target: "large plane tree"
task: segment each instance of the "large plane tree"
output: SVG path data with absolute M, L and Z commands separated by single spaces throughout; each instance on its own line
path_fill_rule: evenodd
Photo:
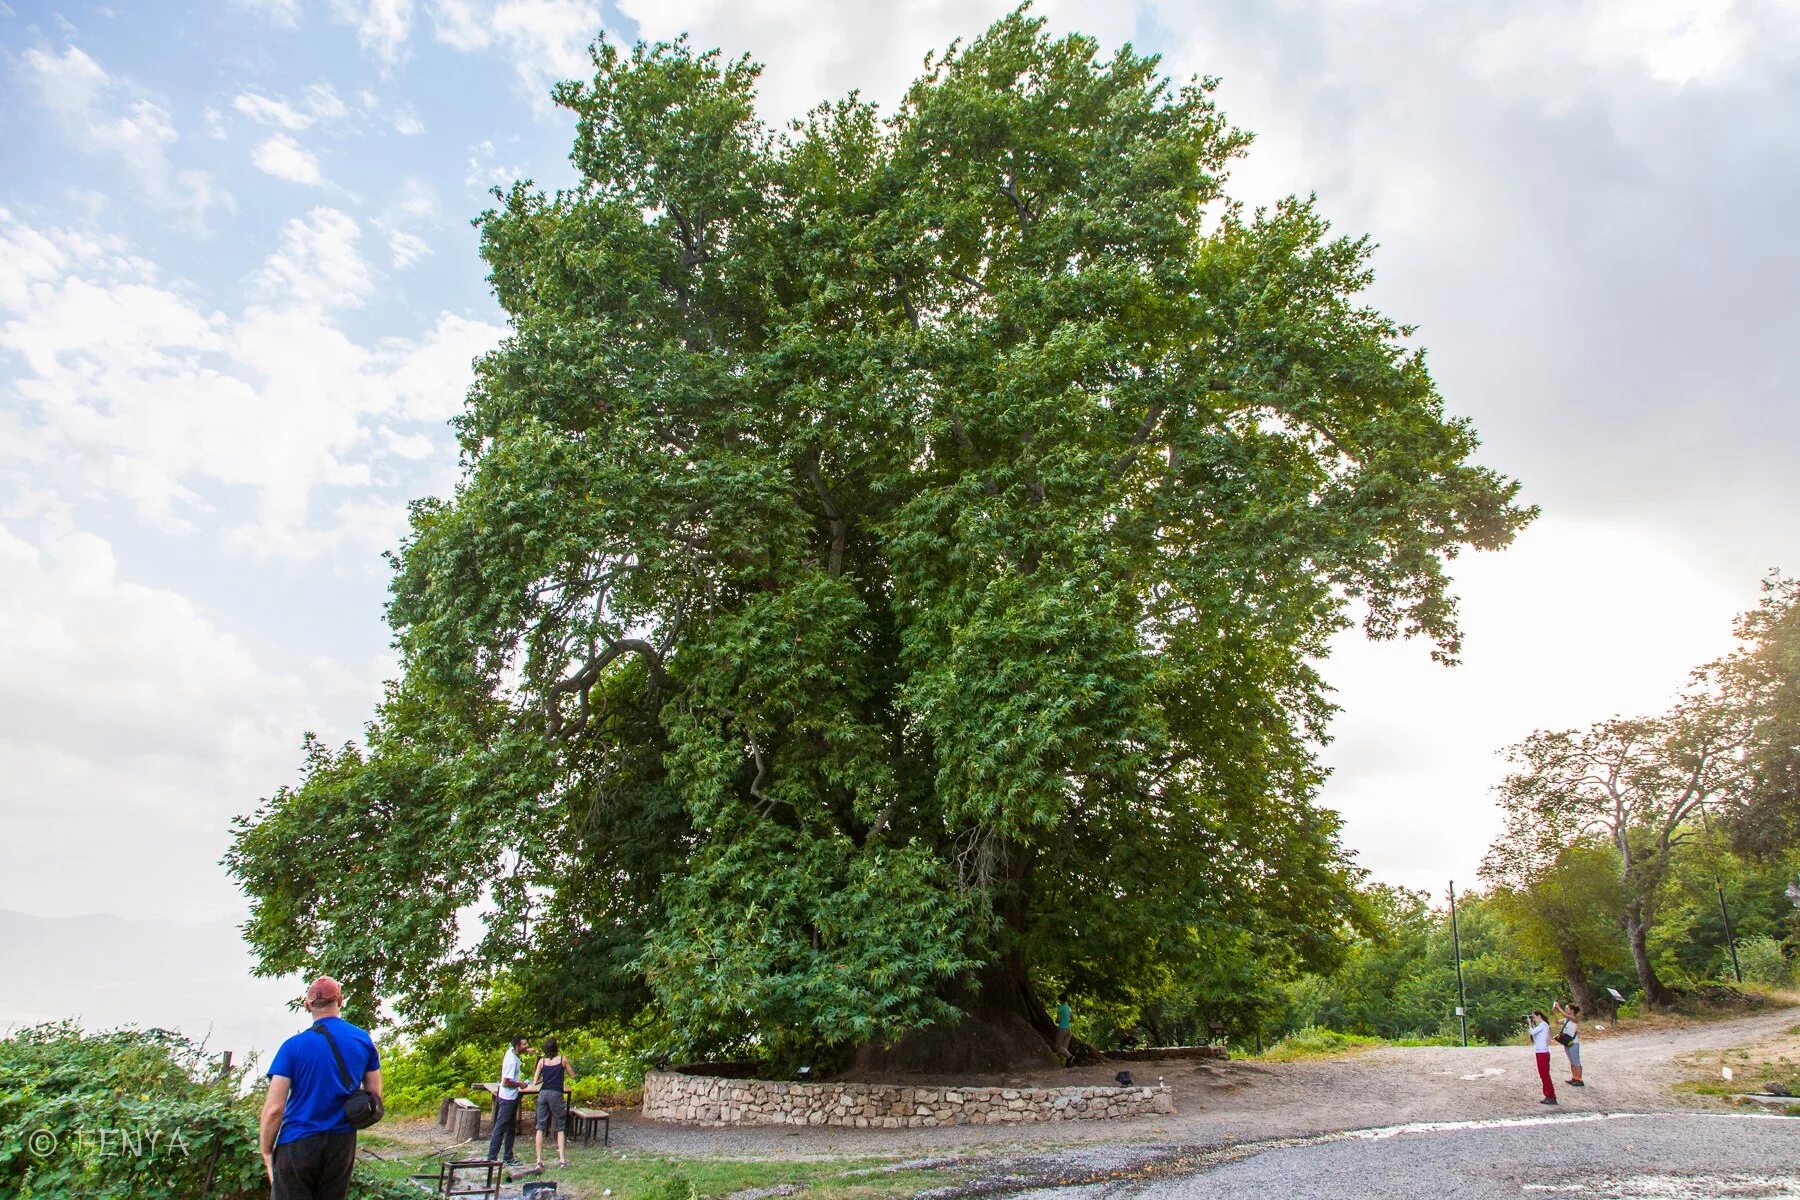
M 596 48 L 594 78 L 556 89 L 576 120 L 577 187 L 549 196 L 521 182 L 480 219 L 481 245 L 511 336 L 480 363 L 458 430 L 465 472 L 453 498 L 419 501 L 395 563 L 389 618 L 405 665 L 361 746 L 309 745 L 306 777 L 239 822 L 229 864 L 254 902 L 247 933 L 269 971 L 324 965 L 418 1020 L 450 1013 L 498 981 L 563 1019 L 652 1013 L 680 1049 L 949 1068 L 1024 1062 L 1047 1054 L 1052 992 L 1106 1004 L 1329 962 L 1355 904 L 1335 814 L 1315 804 L 1329 700 L 1318 670 L 1331 636 L 1358 618 L 1373 637 L 1420 636 L 1451 659 L 1459 642 L 1444 562 L 1465 547 L 1500 548 L 1528 518 L 1512 482 L 1473 462 L 1474 430 L 1446 412 L 1409 331 L 1363 303 L 1371 246 L 1336 236 L 1306 199 L 1249 213 L 1226 197 L 1226 167 L 1250 142 L 1213 105 L 1211 80 L 1173 85 L 1152 58 L 1058 37 L 1020 11 L 928 65 L 890 119 L 853 96 L 778 134 L 756 117 L 756 66 L 678 44 Z

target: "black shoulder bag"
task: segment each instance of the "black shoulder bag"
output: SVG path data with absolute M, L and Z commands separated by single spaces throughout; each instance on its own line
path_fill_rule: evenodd
M 328 1028 L 320 1021 L 311 1026 L 312 1031 L 323 1035 L 331 1049 L 344 1087 L 350 1091 L 343 1104 L 344 1117 L 352 1127 L 359 1130 L 367 1128 L 381 1120 L 384 1114 L 384 1107 L 380 1096 L 368 1091 L 352 1078 L 341 1052 Z

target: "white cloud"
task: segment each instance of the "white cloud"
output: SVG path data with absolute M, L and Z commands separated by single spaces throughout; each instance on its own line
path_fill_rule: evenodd
M 1489 791 L 1505 769 L 1497 752 L 1539 728 L 1580 727 L 1608 717 L 1654 712 L 1671 702 L 1692 668 L 1728 650 L 1732 616 L 1754 599 L 1753 576 L 1732 587 L 1665 542 L 1633 525 L 1587 523 L 1545 517 L 1501 555 L 1474 555 L 1458 561 L 1456 572 L 1466 636 L 1462 665 L 1449 669 L 1430 661 L 1425 646 L 1368 642 L 1355 630 L 1339 636 L 1322 670 L 1340 688 L 1335 700 L 1344 707 L 1325 757 L 1336 773 L 1323 792 L 1325 801 L 1346 815 L 1346 841 L 1381 878 L 1441 892 L 1448 878 L 1472 884 L 1481 855 L 1501 824 Z M 1656 582 L 1621 603 L 1621 574 Z
M 398 269 L 409 267 L 431 252 L 430 244 L 418 231 L 420 227 L 438 224 L 438 204 L 435 192 L 428 183 L 417 177 L 408 177 L 399 190 L 385 206 L 375 224 L 386 234 L 393 266 Z
M 421 337 L 358 342 L 340 325 L 338 313 L 359 306 L 373 287 L 373 272 L 358 250 L 360 231 L 352 217 L 321 207 L 284 225 L 277 248 L 250 279 L 251 301 L 235 314 L 208 308 L 140 262 L 61 231 L 40 231 L 0 217 L 0 356 L 11 354 L 19 366 L 0 425 L 0 490 L 32 498 L 33 511 L 58 511 L 89 500 L 119 497 L 146 521 L 173 533 L 193 532 L 203 522 L 233 547 L 260 558 L 308 559 L 344 543 L 385 546 L 404 518 L 404 503 L 422 486 L 415 469 L 395 474 L 413 446 L 376 436 L 379 429 L 444 438 L 442 420 L 459 405 L 469 381 L 469 360 L 493 345 L 502 331 L 494 325 L 444 313 Z M 385 524 L 367 518 L 373 508 L 391 514 Z
M 398 108 L 393 115 L 393 128 L 403 136 L 415 136 L 423 133 L 425 129 L 424 123 L 410 104 Z
M 406 44 L 410 36 L 414 10 L 414 0 L 335 0 L 334 7 L 339 18 L 355 26 L 360 44 L 374 55 L 387 67 L 397 66 L 406 56 Z
M 243 93 L 234 98 L 233 107 L 240 114 L 260 124 L 271 125 L 294 131 L 303 130 L 312 124 L 313 119 L 310 114 L 302 112 L 284 101 L 254 93 Z
M 953 38 L 970 38 L 1017 5 L 1013 0 L 925 0 L 857 6 L 853 20 L 836 0 L 620 0 L 619 9 L 636 22 L 645 40 L 669 40 L 688 32 L 697 48 L 722 47 L 728 59 L 746 51 L 768 68 L 759 82 L 759 105 L 766 118 L 781 123 L 858 88 L 866 98 L 891 107 L 919 72 L 926 52 L 941 51 Z M 1056 30 L 1078 29 L 1113 47 L 1132 37 L 1140 5 L 1098 0 L 1048 0 L 1033 7 Z
M 393 406 L 401 417 L 418 424 L 436 429 L 463 410 L 467 391 L 472 381 L 471 360 L 495 346 L 504 331 L 493 324 L 443 312 L 431 329 L 416 342 L 395 341 L 383 344 L 392 367 L 389 380 Z
M 355 221 L 341 211 L 323 207 L 313 209 L 306 217 L 289 220 L 281 230 L 279 248 L 267 260 L 253 280 L 259 293 L 279 306 L 321 309 L 359 306 L 373 285 L 372 275 L 357 246 L 361 233 Z
M 1780 0 L 1772 4 L 1723 0 L 1590 0 L 1574 4 L 1538 0 L 1518 6 L 1483 30 L 1479 43 L 1483 72 L 1518 79 L 1557 74 L 1571 65 L 1606 74 L 1626 73 L 1644 76 L 1655 83 L 1678 86 L 1727 81 L 1753 53 L 1784 41 L 1791 47 L 1800 39 L 1800 11 Z M 1592 89 L 1599 80 L 1563 74 L 1552 94 L 1564 98 Z
M 431 253 L 430 245 L 420 236 L 405 231 L 395 230 L 388 233 L 388 244 L 390 249 L 392 265 L 397 269 L 405 269 Z
M 376 697 L 381 663 L 352 671 L 334 662 L 268 663 L 186 596 L 122 577 L 112 544 L 91 532 L 65 528 L 31 536 L 0 526 L 0 659 L 0 768 L 14 801 L 0 855 L 0 905 L 30 909 L 101 910 L 186 917 L 233 914 L 242 902 L 215 863 L 225 847 L 229 819 L 294 772 L 299 734 L 308 727 L 344 736 Z M 46 879 L 80 880 L 72 897 L 46 894 Z
M 91 264 L 101 259 L 105 249 L 99 241 L 85 234 L 61 229 L 41 231 L 17 221 L 7 209 L 0 207 L 0 311 L 22 307 L 27 301 L 30 285 L 65 273 L 77 266 Z
M 257 168 L 274 177 L 302 185 L 321 186 L 325 183 L 317 156 L 286 134 L 277 134 L 260 143 L 253 152 L 252 159 Z
M 35 86 L 40 102 L 55 115 L 80 151 L 117 158 L 152 205 L 179 213 L 196 228 L 214 206 L 231 207 L 230 196 L 216 187 L 209 173 L 201 170 L 177 168 L 170 162 L 169 149 L 179 138 L 170 114 L 162 105 L 146 97 L 134 95 L 80 48 L 71 46 L 59 55 L 33 48 L 24 55 L 26 73 Z
M 504 163 L 496 157 L 496 148 L 492 140 L 484 140 L 470 147 L 464 181 L 468 187 L 485 189 L 497 186 L 504 188 L 527 175 L 526 169 L 521 165 Z
M 349 115 L 350 108 L 328 82 L 318 82 L 307 86 L 304 102 L 308 113 L 317 121 L 328 122 L 340 120 Z
M 317 124 L 338 121 L 349 115 L 349 107 L 328 83 L 310 84 L 299 106 L 282 99 L 253 92 L 241 93 L 233 99 L 233 107 L 239 114 L 257 123 L 294 132 L 303 131 Z
M 300 0 L 232 0 L 233 6 L 253 12 L 284 28 L 293 28 L 297 26 L 300 12 Z
M 586 77 L 592 71 L 586 48 L 601 31 L 604 20 L 596 0 L 433 0 L 432 11 L 436 40 L 467 53 L 496 48 L 511 62 L 522 89 L 540 106 L 548 107 L 548 89 L 557 79 Z
M 386 217 L 390 220 L 422 221 L 432 219 L 437 215 L 438 205 L 436 194 L 428 182 L 416 176 L 411 176 L 404 180 L 400 189 L 386 209 Z

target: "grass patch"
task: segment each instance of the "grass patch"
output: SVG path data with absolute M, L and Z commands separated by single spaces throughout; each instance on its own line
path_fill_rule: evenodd
M 571 1147 L 571 1167 L 522 1178 L 556 1180 L 560 1195 L 585 1200 L 599 1200 L 610 1190 L 609 1200 L 702 1200 L 752 1188 L 794 1185 L 805 1186 L 807 1197 L 825 1200 L 893 1200 L 962 1179 L 967 1172 L 948 1169 L 888 1170 L 888 1159 L 805 1161 L 762 1159 L 686 1158 L 644 1154 L 632 1151 Z M 398 1181 L 415 1172 L 436 1172 L 438 1160 L 427 1153 L 413 1153 L 374 1165 L 384 1177 Z
M 1688 1078 L 1677 1085 L 1677 1090 L 1690 1095 L 1725 1096 L 1741 1093 L 1767 1093 L 1771 1084 L 1785 1087 L 1790 1094 L 1800 1093 L 1800 1025 L 1761 1043 L 1722 1050 L 1708 1050 L 1686 1055 L 1678 1061 Z M 1729 1067 L 1733 1078 L 1726 1081 L 1722 1070 Z M 1800 1106 L 1798 1100 L 1790 1109 Z
M 1269 1046 L 1257 1057 L 1259 1061 L 1276 1062 L 1290 1062 L 1334 1058 L 1379 1048 L 1390 1044 L 1382 1039 L 1345 1033 L 1312 1025 L 1290 1034 Z
M 1259 1054 L 1242 1056 L 1258 1061 L 1275 1062 L 1289 1062 L 1330 1059 L 1387 1047 L 1454 1047 L 1460 1044 L 1457 1038 L 1445 1036 L 1416 1036 L 1391 1039 L 1345 1033 L 1322 1027 L 1312 1026 L 1296 1031 L 1271 1044 Z M 1477 1046 L 1486 1044 L 1472 1037 L 1469 1045 Z

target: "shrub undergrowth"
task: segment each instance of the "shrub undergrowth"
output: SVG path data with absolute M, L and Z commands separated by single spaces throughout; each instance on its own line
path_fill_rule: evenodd
M 169 1031 L 124 1029 L 89 1035 L 71 1021 L 26 1028 L 0 1041 L 0 1195 L 26 1200 L 245 1200 L 267 1196 L 268 1185 L 257 1144 L 257 1114 L 264 1094 L 260 1085 L 246 1093 L 247 1073 L 243 1068 L 221 1073 L 199 1045 Z M 360 1168 L 351 1195 L 359 1200 L 401 1200 L 417 1193 L 367 1175 Z

